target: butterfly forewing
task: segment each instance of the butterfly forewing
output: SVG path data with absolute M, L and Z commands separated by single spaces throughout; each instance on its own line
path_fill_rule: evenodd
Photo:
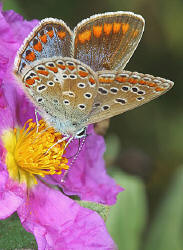
M 93 16 L 80 22 L 75 29 L 74 48 L 74 57 L 88 65 L 95 71 L 106 69 L 115 69 L 119 68 L 123 69 L 127 63 L 134 52 L 141 38 L 143 32 L 144 26 L 144 19 L 140 16 L 134 14 L 130 12 L 124 12 L 120 11 L 122 12 L 108 13 Z
M 99 84 L 98 93 L 93 105 L 93 109 L 89 119 L 88 124 L 98 122 L 104 119 L 106 119 L 125 112 L 143 104 L 148 102 L 153 99 L 163 94 L 167 91 L 173 86 L 173 82 L 165 79 L 135 72 L 124 71 L 120 72 L 111 71 L 102 71 L 98 73 L 98 78 Z
M 27 67 L 26 66 L 36 62 L 45 58 L 51 58 L 57 56 L 67 57 L 71 56 L 72 51 L 72 45 L 71 47 L 73 33 L 67 25 L 61 20 L 51 18 L 47 18 L 42 20 L 39 25 L 35 27 L 33 31 L 30 34 L 25 40 L 18 53 L 15 62 L 16 72 L 20 72 Z

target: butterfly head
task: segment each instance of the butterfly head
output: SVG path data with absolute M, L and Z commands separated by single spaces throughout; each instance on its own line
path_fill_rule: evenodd
M 68 119 L 69 120 L 63 120 L 51 117 L 46 117 L 43 115 L 44 117 L 48 122 L 52 126 L 58 131 L 62 134 L 67 135 L 74 138 L 79 139 L 83 137 L 86 137 L 87 135 L 86 131 L 87 129 L 84 125 L 83 127 L 83 122 L 72 121 Z

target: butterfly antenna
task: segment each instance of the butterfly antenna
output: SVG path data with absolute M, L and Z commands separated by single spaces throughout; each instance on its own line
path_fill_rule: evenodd
M 73 156 L 71 157 L 74 157 L 70 164 L 69 163 L 70 166 L 68 170 L 65 170 L 65 171 L 62 178 L 61 179 L 62 184 L 64 182 L 67 175 L 72 166 L 75 162 L 78 157 L 78 156 L 82 149 L 86 140 L 86 137 L 89 135 L 87 135 L 83 138 L 82 143 L 80 138 L 79 140 L 79 144 L 77 153 Z

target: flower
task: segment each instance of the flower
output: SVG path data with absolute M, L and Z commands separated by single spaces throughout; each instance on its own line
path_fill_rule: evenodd
M 28 188 L 38 183 L 35 175 L 37 175 L 44 177 L 47 175 L 61 174 L 63 169 L 66 170 L 70 167 L 66 164 L 68 161 L 66 157 L 62 157 L 65 149 L 66 142 L 64 141 L 53 146 L 56 142 L 62 138 L 60 133 L 56 132 L 53 128 L 47 126 L 47 125 L 43 120 L 39 121 L 39 126 L 30 119 L 27 121 L 22 129 L 6 130 L 8 131 L 3 132 L 2 139 L 3 144 L 6 150 L 6 159 L 5 161 L 10 178 L 21 183 L 25 183 Z M 28 129 L 25 128 L 28 123 Z
M 118 193 L 123 190 L 120 186 L 116 185 L 115 181 L 111 177 L 107 175 L 105 167 L 105 163 L 103 157 L 105 151 L 105 147 L 104 138 L 94 132 L 93 126 L 89 126 L 87 133 L 89 134 L 84 144 L 82 149 L 77 158 L 71 166 L 72 159 L 70 159 L 68 163 L 70 167 L 68 175 L 64 183 L 60 183 L 59 176 L 54 176 L 53 178 L 57 180 L 57 184 L 63 188 L 64 192 L 70 195 L 77 195 L 83 200 L 93 201 L 109 205 L 112 205 L 116 203 L 116 198 Z M 78 141 L 76 140 L 70 144 L 65 155 L 67 157 L 74 155 L 76 153 L 78 146 Z
M 66 159 L 75 154 L 77 150 L 77 140 L 70 144 L 64 157 L 62 156 L 65 143 L 58 145 L 49 151 L 51 140 L 53 144 L 60 136 L 51 128 L 41 135 L 41 133 L 47 125 L 43 122 L 39 123 L 43 127 L 39 129 L 40 134 L 39 139 L 40 146 L 36 140 L 36 130 L 34 108 L 18 85 L 12 74 L 13 64 L 16 52 L 20 46 L 24 39 L 38 22 L 37 20 L 30 21 L 26 21 L 19 15 L 11 11 L 3 12 L 0 8 L 0 30 L 1 34 L 0 41 L 0 134 L 2 139 L 0 141 L 0 218 L 5 219 L 16 211 L 25 229 L 35 235 L 39 249 L 49 249 L 54 245 L 58 249 L 115 249 L 114 243 L 108 234 L 103 221 L 99 215 L 95 212 L 82 207 L 76 202 L 57 190 L 50 188 L 50 184 L 61 186 L 67 195 L 78 195 L 81 199 L 98 202 L 110 205 L 115 203 L 117 194 L 122 190 L 106 172 L 103 157 L 105 146 L 103 138 L 95 134 L 91 125 L 88 131 L 89 135 L 78 157 L 71 165 L 72 159 Z M 72 165 L 67 176 L 64 183 L 60 183 L 62 177 L 58 174 Z M 44 167 L 43 168 L 37 158 L 42 154 Z M 36 177 L 38 175 L 43 177 L 47 184 L 43 183 Z M 24 174 L 19 178 L 17 174 L 20 172 Z M 48 145 L 45 147 L 43 140 L 47 141 Z M 50 141 L 45 140 L 50 137 Z M 52 159 L 53 154 L 56 158 Z M 30 154 L 31 150 L 33 155 Z
M 115 203 L 117 194 L 123 189 L 117 185 L 111 177 L 107 175 L 103 158 L 103 154 L 105 150 L 105 145 L 103 137 L 96 135 L 91 125 L 88 131 L 90 135 L 86 139 L 84 146 L 75 162 L 74 162 L 64 183 L 62 185 L 60 176 L 56 176 L 53 178 L 46 178 L 50 183 L 57 184 L 63 187 L 64 191 L 68 194 L 73 194 L 77 195 L 82 199 L 98 202 L 105 204 L 111 205 Z M 2 34 L 0 42 L 0 54 L 3 50 L 3 57 L 0 56 L 0 65 L 3 64 L 3 70 L 0 74 L 0 80 L 3 84 L 3 93 L 12 112 L 11 118 L 7 118 L 12 120 L 11 128 L 15 127 L 17 124 L 22 127 L 27 120 L 35 117 L 34 112 L 34 108 L 25 96 L 21 89 L 19 88 L 17 83 L 12 74 L 12 70 L 15 56 L 18 49 L 21 45 L 24 39 L 38 22 L 36 19 L 30 22 L 26 21 L 20 16 L 12 11 L 2 12 L 0 19 L 0 30 Z M 67 157 L 71 157 L 76 153 L 78 146 L 78 142 L 76 139 L 69 147 L 67 153 Z M 72 161 L 72 157 L 67 164 L 70 165 Z M 1 112 L 3 117 L 6 112 Z M 6 29 L 6 33 L 2 31 Z
M 65 142 L 58 144 L 49 150 L 49 149 L 61 135 L 55 132 L 53 128 L 47 128 L 44 121 L 40 121 L 40 125 L 37 133 L 37 126 L 30 119 L 26 130 L 26 123 L 23 128 L 12 129 L 8 123 L 11 119 L 11 111 L 1 87 L 0 90 L 0 104 L 1 102 L 0 114 L 7 112 L 10 116 L 5 116 L 3 123 L 4 125 L 1 131 L 2 137 L 0 145 L 0 219 L 4 219 L 17 211 L 22 224 L 27 231 L 33 233 L 36 239 L 39 250 L 48 249 L 65 249 L 115 249 L 115 245 L 107 231 L 103 220 L 96 212 L 80 206 L 77 202 L 71 199 L 57 190 L 50 188 L 50 186 L 35 179 L 35 174 L 43 177 L 48 174 L 60 173 L 64 169 L 68 169 L 67 163 L 67 159 L 62 157 L 64 150 Z M 37 137 L 39 137 L 39 146 Z M 47 154 L 43 155 L 46 150 Z

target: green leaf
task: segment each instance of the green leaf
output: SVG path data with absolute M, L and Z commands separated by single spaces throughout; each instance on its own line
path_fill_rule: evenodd
M 37 245 L 33 235 L 32 234 L 27 232 L 22 226 L 20 222 L 20 220 L 16 213 L 12 215 L 12 216 L 5 220 L 1 220 L 0 223 L 0 249 L 7 250 L 14 249 L 27 248 L 31 249 L 29 248 L 37 249 Z
M 147 212 L 146 203 L 146 198 L 144 185 L 140 178 L 133 177 L 123 173 L 119 171 L 115 173 L 113 170 L 113 176 L 117 183 L 121 186 L 126 190 L 119 194 L 118 197 L 117 204 L 111 208 L 109 216 L 107 222 L 107 227 L 109 232 L 116 243 L 119 249 L 124 250 L 139 250 L 140 248 L 142 234 L 146 223 Z
M 81 206 L 92 210 L 97 212 L 104 220 L 105 221 L 106 221 L 109 213 L 110 206 L 105 205 L 98 203 L 91 202 L 85 201 L 77 201 L 78 204 L 79 202 L 80 206 Z
M 18 13 L 22 13 L 23 15 L 23 12 L 17 1 L 13 0 L 7 0 L 9 1 L 5 0 L 7 1 L 4 0 L 3 3 L 3 10 L 8 10 L 12 9 L 16 12 Z
M 173 179 L 173 181 L 166 195 L 159 208 L 155 218 L 149 232 L 146 244 L 145 250 L 183 250 L 183 239 L 182 235 L 183 223 L 183 201 L 182 197 L 183 187 L 183 167 L 177 170 L 177 172 Z
M 120 148 L 122 147 L 120 147 L 120 143 L 119 136 L 118 138 L 115 134 L 111 134 L 107 136 L 105 142 L 106 140 L 106 152 L 104 154 L 104 158 L 107 165 L 108 166 L 109 166 L 113 165 L 114 161 L 115 161 L 117 156 L 118 156 Z

